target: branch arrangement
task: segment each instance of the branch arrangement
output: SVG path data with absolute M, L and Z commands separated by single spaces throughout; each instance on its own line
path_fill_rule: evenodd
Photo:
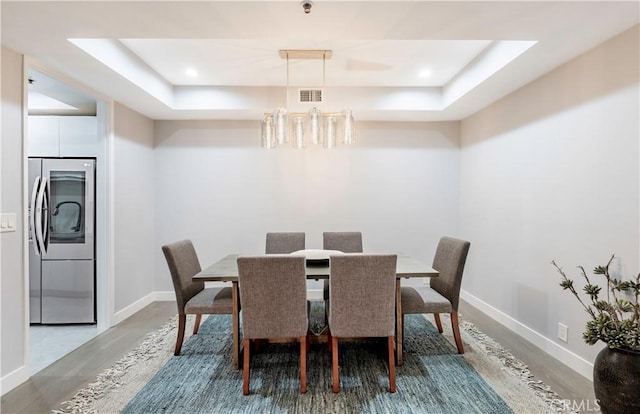
M 605 278 L 606 285 L 606 299 L 601 298 L 602 287 L 596 283 L 592 283 L 585 270 L 582 266 L 578 266 L 581 276 L 586 282 L 582 290 L 589 299 L 585 302 L 575 288 L 573 280 L 568 278 L 564 271 L 555 261 L 550 262 L 558 271 L 562 278 L 560 285 L 564 290 L 569 290 L 577 299 L 592 319 L 587 322 L 583 338 L 587 344 L 594 345 L 599 339 L 606 343 L 611 348 L 617 348 L 636 351 L 640 351 L 640 306 L 638 300 L 640 293 L 640 274 L 633 279 L 623 281 L 613 278 L 608 269 L 615 258 L 613 254 L 605 266 L 597 266 L 592 272 Z

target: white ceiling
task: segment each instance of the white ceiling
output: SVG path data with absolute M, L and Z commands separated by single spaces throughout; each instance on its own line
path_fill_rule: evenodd
M 161 76 L 174 85 L 286 86 L 286 61 L 279 57 L 278 51 L 286 44 L 286 49 L 297 49 L 332 50 L 332 57 L 326 60 L 326 84 L 338 86 L 442 86 L 449 81 L 486 48 L 492 42 L 485 40 L 463 41 L 406 40 L 343 40 L 339 39 L 309 43 L 284 42 L 276 39 L 255 40 L 217 39 L 119 39 L 123 44 L 137 55 Z M 308 86 L 322 85 L 323 63 L 321 59 L 313 60 L 290 59 L 290 83 Z M 186 68 L 195 68 L 198 72 L 198 77 L 190 77 L 184 73 Z M 422 69 L 430 69 L 433 75 L 424 79 L 418 76 Z
M 95 94 L 114 99 L 153 119 L 259 119 L 263 113 L 286 103 L 287 62 L 277 55 L 280 49 L 328 49 L 334 54 L 326 63 L 324 82 L 322 60 L 289 60 L 289 106 L 295 109 L 296 87 L 325 87 L 326 109 L 351 106 L 357 119 L 429 121 L 462 119 L 639 22 L 639 3 L 635 1 L 572 2 L 408 1 L 344 1 L 316 0 L 310 14 L 304 14 L 299 1 L 101 1 L 1 1 L 1 44 L 27 55 L 33 67 L 85 86 Z M 186 76 L 185 71 L 190 68 L 199 72 L 197 77 Z M 420 77 L 422 71 L 430 71 L 430 76 Z

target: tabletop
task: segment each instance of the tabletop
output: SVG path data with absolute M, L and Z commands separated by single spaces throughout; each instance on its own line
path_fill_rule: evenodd
M 238 276 L 237 259 L 241 254 L 229 254 L 200 272 L 193 276 L 192 280 L 197 281 L 238 281 Z M 426 277 L 438 277 L 438 272 L 428 265 L 418 260 L 403 254 L 399 254 L 398 257 L 396 270 L 397 278 Z M 306 266 L 307 279 L 329 279 L 330 267 Z

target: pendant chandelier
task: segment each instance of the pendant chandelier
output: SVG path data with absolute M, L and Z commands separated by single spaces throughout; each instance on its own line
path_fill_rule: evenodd
M 273 148 L 292 142 L 294 148 L 301 149 L 311 143 L 315 145 L 321 145 L 326 148 L 334 148 L 338 140 L 346 144 L 354 143 L 355 131 L 355 122 L 352 111 L 348 108 L 338 112 L 322 112 L 318 107 L 313 107 L 307 112 L 292 112 L 288 111 L 289 91 L 289 59 L 313 59 L 322 60 L 322 90 L 309 90 L 309 101 L 321 100 L 325 84 L 325 69 L 326 59 L 330 59 L 332 54 L 331 50 L 279 50 L 280 58 L 286 59 L 287 76 L 286 91 L 286 107 L 277 108 L 271 113 L 265 113 L 262 121 L 261 136 L 262 148 Z

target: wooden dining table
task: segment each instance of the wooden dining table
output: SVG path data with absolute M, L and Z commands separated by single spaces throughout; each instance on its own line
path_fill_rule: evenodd
M 239 327 L 240 323 L 239 317 L 240 307 L 240 302 L 238 284 L 238 274 L 237 259 L 240 254 L 229 254 L 193 276 L 192 280 L 200 282 L 230 282 L 232 286 L 232 301 L 233 305 L 232 316 L 233 360 L 233 369 L 239 369 L 241 346 Z M 396 272 L 396 363 L 402 366 L 402 327 L 403 323 L 401 299 L 401 278 L 413 278 L 438 277 L 438 271 L 434 270 L 431 266 L 404 254 L 398 254 Z M 319 280 L 328 279 L 330 275 L 330 267 L 306 266 L 306 275 L 308 280 Z

